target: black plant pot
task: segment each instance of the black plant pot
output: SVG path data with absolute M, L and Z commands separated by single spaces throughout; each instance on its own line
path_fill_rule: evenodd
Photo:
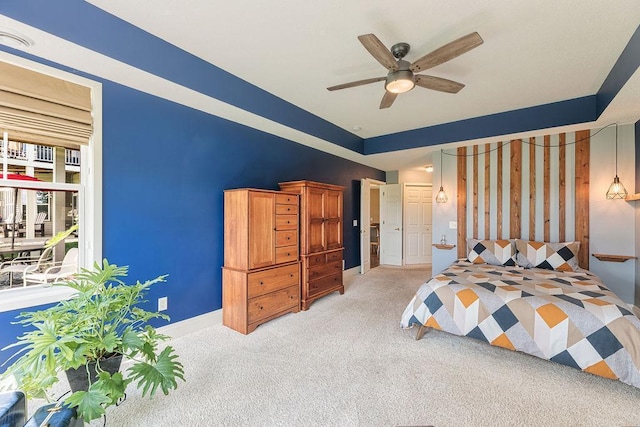
M 81 391 L 87 391 L 89 387 L 89 378 L 87 374 L 87 366 L 81 366 L 77 369 L 70 369 L 66 371 L 66 375 L 71 388 L 72 392 Z M 100 361 L 100 368 L 112 375 L 117 372 L 118 372 L 122 361 L 122 355 L 116 354 L 118 355 L 113 355 Z M 94 383 L 97 379 L 96 366 L 95 368 L 96 362 L 90 362 L 88 365 L 88 369 L 91 376 L 91 383 Z

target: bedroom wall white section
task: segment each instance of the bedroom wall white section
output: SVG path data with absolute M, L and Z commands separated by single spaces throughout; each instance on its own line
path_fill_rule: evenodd
M 535 212 L 535 222 L 536 226 L 535 231 L 535 241 L 544 241 L 544 160 L 544 137 L 535 137 L 535 145 L 536 143 L 535 152 L 536 157 L 535 166 L 536 168 L 535 173 L 536 189 Z
M 615 175 L 615 127 L 610 127 L 591 138 L 590 167 L 590 253 L 599 253 L 636 256 L 634 203 L 623 200 L 607 200 L 605 194 Z M 635 265 L 638 261 L 631 260 L 623 263 L 603 262 L 591 256 L 590 269 L 602 279 L 609 288 L 627 303 L 633 303 L 635 294 Z M 634 193 L 635 169 L 635 154 L 634 129 L 632 125 L 618 126 L 618 176 L 629 192 Z
M 490 181 L 492 184 L 490 187 L 490 212 L 496 212 L 498 203 L 497 198 L 497 166 L 496 168 L 498 158 L 497 151 L 497 143 L 493 143 L 491 146 L 490 161 L 491 165 L 490 172 Z M 490 230 L 490 236 L 487 238 L 493 239 L 497 239 L 497 216 L 493 215 L 489 218 L 491 219 Z
M 550 179 L 550 219 L 550 241 L 555 242 L 559 241 L 559 170 L 559 135 L 555 134 L 550 137 Z
M 402 170 L 398 171 L 398 183 L 432 183 L 433 177 L 434 172 L 428 174 L 423 167 L 419 168 L 414 168 Z
M 510 185 L 510 175 L 508 172 L 510 169 L 510 159 L 511 153 L 510 149 L 511 145 L 504 143 L 503 146 L 503 155 L 502 153 L 503 163 L 502 167 L 503 175 L 502 180 L 503 184 L 503 188 L 502 192 L 503 196 L 502 206 L 503 206 L 502 216 L 503 220 L 502 231 L 502 239 L 510 239 L 509 227 L 510 209 L 511 204 Z
M 442 185 L 448 197 L 447 203 L 432 203 L 433 233 L 434 244 L 438 242 L 443 234 L 446 234 L 447 242 L 455 244 L 457 239 L 457 229 L 449 229 L 449 222 L 457 222 L 457 210 L 456 206 L 457 194 L 457 159 L 455 156 L 445 155 L 442 158 L 443 170 Z M 450 250 L 440 250 L 434 247 L 432 254 L 432 275 L 440 274 L 439 273 L 457 259 L 457 248 Z M 434 198 L 437 191 L 435 188 L 439 189 L 440 163 L 441 152 L 439 151 L 433 153 L 434 176 L 436 177 L 433 184 L 434 188 Z M 447 153 L 455 153 L 455 149 L 449 149 Z

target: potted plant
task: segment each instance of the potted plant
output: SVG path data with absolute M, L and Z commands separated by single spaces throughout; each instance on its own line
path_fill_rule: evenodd
M 68 374 L 80 373 L 86 383 L 83 390 L 78 390 L 74 379 L 70 379 L 73 393 L 64 399 L 64 404 L 76 408 L 79 417 L 87 421 L 104 416 L 105 408 L 115 404 L 124 397 L 127 385 L 134 381 L 143 394 L 153 398 L 159 387 L 166 394 L 177 387 L 177 379 L 184 380 L 183 367 L 171 345 L 160 350 L 159 344 L 170 337 L 159 333 L 147 321 L 156 318 L 169 320 L 168 316 L 160 313 L 147 311 L 139 307 L 150 287 L 159 282 L 164 282 L 166 276 L 160 276 L 155 279 L 128 285 L 121 280 L 128 274 L 128 268 L 111 264 L 105 259 L 102 266 L 95 262 L 94 269 L 83 269 L 71 279 L 54 285 L 72 288 L 77 292 L 70 298 L 43 310 L 20 313 L 18 323 L 30 328 L 16 342 L 2 349 L 21 347 L 5 364 L 18 357 L 7 369 L 3 376 L 14 376 L 18 386 L 28 397 L 48 398 L 47 393 L 58 380 L 58 374 L 63 370 Z M 131 365 L 125 372 L 119 372 L 119 359 L 123 357 L 131 361 Z M 107 369 L 115 358 L 115 369 Z

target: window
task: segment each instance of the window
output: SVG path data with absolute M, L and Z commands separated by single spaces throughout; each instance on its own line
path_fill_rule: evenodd
M 27 217 L 34 219 L 38 212 L 45 212 L 49 228 L 52 220 L 63 221 L 65 226 L 77 222 L 79 226 L 78 241 L 80 267 L 86 267 L 102 259 L 102 234 L 101 201 L 102 158 L 101 123 L 102 117 L 101 84 L 82 77 L 5 53 L 0 51 L 0 61 L 26 69 L 25 73 L 35 72 L 79 85 L 90 89 L 91 105 L 90 114 L 93 124 L 88 145 L 68 145 L 63 141 L 60 149 L 60 141 L 27 141 L 22 134 L 2 126 L 2 117 L 0 113 L 0 139 L 3 139 L 3 131 L 7 131 L 7 150 L 10 146 L 13 151 L 4 158 L 0 155 L 0 170 L 10 172 L 8 165 L 10 156 L 20 156 L 13 162 L 32 169 L 24 169 L 24 173 L 40 180 L 17 183 L 3 176 L 0 180 L 0 198 L 12 191 L 19 190 L 23 194 L 12 209 L 18 209 L 19 217 L 26 219 L 23 224 L 25 232 L 35 224 L 26 224 Z M 66 291 L 55 288 L 45 288 L 37 286 L 24 288 L 14 286 L 11 290 L 0 291 L 0 312 L 19 309 L 26 307 L 58 301 L 68 296 Z M 66 166 L 66 177 L 55 181 L 42 175 L 51 172 L 51 168 L 43 167 L 29 162 L 29 155 L 36 157 L 38 152 L 42 155 L 56 151 L 62 153 L 56 157 L 67 163 L 72 162 L 72 167 Z M 21 235 L 20 224 L 15 229 L 16 237 Z M 61 206 L 65 209 L 63 213 L 55 208 Z M 5 213 L 0 208 L 0 216 Z M 1 229 L 0 237 L 5 230 Z M 45 147 L 39 149 L 33 147 Z

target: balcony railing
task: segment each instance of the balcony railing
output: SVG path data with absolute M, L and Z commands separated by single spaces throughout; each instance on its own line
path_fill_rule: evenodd
M 47 146 L 36 145 L 24 143 L 9 141 L 7 148 L 7 158 L 27 161 L 32 160 L 38 162 L 53 163 L 53 147 Z M 80 166 L 80 150 L 65 149 L 65 164 L 72 166 Z M 0 160 L 4 155 L 4 144 L 2 140 L 0 140 Z

